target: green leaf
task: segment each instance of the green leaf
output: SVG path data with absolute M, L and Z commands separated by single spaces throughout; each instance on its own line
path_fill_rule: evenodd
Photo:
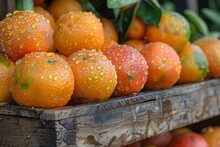
M 216 11 L 211 9 L 204 8 L 201 10 L 202 12 L 205 16 L 207 18 L 213 23 L 219 25 L 220 25 L 220 18 L 219 20 L 220 16 L 220 13 Z
M 127 5 L 138 2 L 138 0 L 107 0 L 107 7 L 110 8 L 120 8 Z
M 16 0 L 16 10 L 33 10 L 34 6 L 33 0 Z
M 97 17 L 99 17 L 99 13 L 97 12 L 95 8 L 92 4 L 92 3 L 87 0 L 79 0 L 82 5 L 84 10 L 86 11 L 90 11 L 94 13 Z
M 208 0 L 209 7 L 212 9 L 215 9 L 216 11 L 217 7 L 215 0 Z M 218 1 L 219 1 L 220 0 L 218 0 Z
M 92 5 L 94 6 L 96 10 L 100 15 L 101 16 L 107 17 L 107 18 L 112 20 L 116 18 L 115 15 L 117 15 L 117 12 L 112 12 L 117 10 L 107 8 L 107 0 L 88 0 L 91 1 Z M 114 8 L 117 9 L 119 8 Z
M 172 2 L 168 1 L 164 2 L 166 3 L 163 3 L 162 7 L 164 10 L 165 11 L 175 11 L 175 6 Z
M 209 31 L 208 27 L 206 23 L 198 14 L 191 10 L 187 9 L 183 11 L 185 12 L 184 13 L 187 18 L 191 24 L 193 24 L 199 32 L 203 35 L 207 35 L 209 32 Z
M 220 1 L 219 0 L 215 0 L 216 6 L 218 8 L 214 9 L 218 11 L 220 8 Z
M 211 32 L 204 37 L 215 38 L 219 38 L 220 36 L 220 32 L 214 31 L 212 32 Z
M 116 9 L 112 9 L 114 14 L 115 18 L 119 18 L 118 17 L 120 13 L 120 9 L 118 8 L 114 8 Z
M 116 21 L 116 26 L 117 30 L 119 33 L 120 43 L 122 43 L 126 40 L 128 31 L 130 27 L 133 20 L 136 16 L 137 11 L 140 3 L 138 1 L 138 3 L 124 10 L 121 14 Z
M 159 24 L 162 13 L 161 7 L 160 7 L 159 3 L 156 2 L 158 1 L 152 0 L 143 0 L 140 4 L 137 14 L 138 16 L 142 18 L 143 21 L 147 24 L 155 24 L 153 25 L 158 26 Z

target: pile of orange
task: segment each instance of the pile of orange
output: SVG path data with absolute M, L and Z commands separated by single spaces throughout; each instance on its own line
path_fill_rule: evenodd
M 0 22 L 0 46 L 5 55 L 0 55 L 0 102 L 5 102 L 9 103 L 13 100 L 20 105 L 28 107 L 51 108 L 61 107 L 66 105 L 71 99 L 75 104 L 82 103 L 87 103 L 106 100 L 112 97 L 126 96 L 135 93 L 146 90 L 157 90 L 169 88 L 178 83 L 198 82 L 206 78 L 220 76 L 220 40 L 211 38 L 203 38 L 198 40 L 193 43 L 189 42 L 190 32 L 190 26 L 187 20 L 181 15 L 175 12 L 163 12 L 158 26 L 146 24 L 140 17 L 136 16 L 128 29 L 127 36 L 125 42 L 120 42 L 120 38 L 115 25 L 109 18 L 102 16 L 99 18 L 91 12 L 83 11 L 83 7 L 78 0 L 54 0 L 48 5 L 42 0 L 35 0 L 35 11 L 17 11 L 7 14 L 6 18 Z

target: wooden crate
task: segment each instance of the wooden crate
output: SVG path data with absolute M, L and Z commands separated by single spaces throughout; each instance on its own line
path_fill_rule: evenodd
M 28 108 L 12 105 L 4 105 L 0 106 L 0 146 L 22 146 L 20 147 L 29 146 L 37 147 L 40 146 L 65 146 L 72 147 L 76 146 L 80 147 L 87 146 L 96 146 L 117 147 L 138 141 L 151 136 L 177 128 L 198 122 L 216 116 L 220 115 L 220 80 L 218 79 L 211 80 L 198 83 L 176 86 L 170 89 L 159 91 L 144 92 L 126 97 L 121 97 L 104 102 L 84 105 L 72 106 L 56 109 L 42 109 Z

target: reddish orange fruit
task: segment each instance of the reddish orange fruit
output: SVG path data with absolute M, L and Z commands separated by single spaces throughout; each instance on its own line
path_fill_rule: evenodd
M 49 20 L 51 27 L 54 28 L 55 26 L 55 20 L 51 14 L 46 10 L 43 8 L 39 6 L 38 7 L 34 7 L 34 12 L 37 13 L 41 14 L 42 15 L 48 20 Z M 53 46 L 49 48 L 48 52 L 55 52 L 56 50 L 53 45 L 54 44 L 50 45 Z
M 57 19 L 58 21 L 58 18 L 64 14 L 68 13 L 72 11 L 82 11 L 83 9 L 82 5 L 76 0 L 53 0 L 50 5 L 49 4 L 48 10 L 50 13 L 51 14 L 52 14 L 56 21 Z
M 142 54 L 145 58 L 147 62 L 149 67 L 148 71 L 149 75 L 148 74 L 148 79 L 145 85 L 145 88 L 150 89 L 162 89 L 169 88 L 174 85 L 179 78 L 180 76 L 181 67 L 181 63 L 179 57 L 175 51 L 172 47 L 164 43 L 160 42 L 153 42 L 155 43 L 150 43 L 146 45 L 145 46 L 142 50 L 141 52 Z
M 172 139 L 168 146 L 169 147 L 209 147 L 207 141 L 199 134 L 191 132 L 185 132 L 187 133 L 183 133 L 176 136 Z
M 102 23 L 104 31 L 104 38 L 107 40 L 115 40 L 113 41 L 118 42 L 118 34 L 115 27 L 112 22 L 108 19 L 104 17 L 101 17 L 100 19 Z
M 32 11 L 15 11 L 13 14 L 9 13 L 6 18 L 2 21 L 0 23 L 0 44 L 4 53 L 13 59 L 14 61 L 19 59 L 23 57 L 25 54 L 33 52 L 42 51 L 47 51 L 52 47 L 53 41 L 53 31 L 50 25 L 48 20 L 47 20 L 40 14 L 36 13 Z
M 50 24 L 53 29 L 55 25 L 55 20 L 51 14 L 46 10 L 41 7 L 34 7 L 34 12 L 38 13 L 42 15 L 48 20 L 50 21 Z
M 220 145 L 220 139 L 219 141 L 220 135 L 220 128 L 219 126 L 211 127 L 212 126 L 202 129 L 202 135 L 208 143 L 209 147 L 219 147 Z
M 97 101 L 102 101 L 108 99 L 112 94 L 115 88 L 117 81 L 117 75 L 115 69 L 115 67 L 110 60 L 107 59 L 105 55 L 104 55 L 100 52 L 93 50 L 85 50 L 85 49 L 76 52 L 69 56 L 67 61 L 72 69 L 73 73 L 75 77 L 75 89 L 72 96 L 73 100 L 74 101 L 78 103 L 85 103 Z
M 153 145 L 155 145 L 157 147 L 167 147 L 168 143 L 169 144 L 173 137 L 171 133 L 169 132 L 164 132 L 166 133 L 162 133 L 156 136 L 154 136 L 150 138 L 148 138 L 144 140 L 140 143 L 142 143 L 142 146 Z
M 139 52 L 144 48 L 145 44 L 146 44 L 144 40 L 136 39 L 131 39 L 126 41 L 125 40 L 124 44 L 132 47 L 137 49 Z
M 116 68 L 118 78 L 118 82 L 114 91 L 113 95 L 116 96 L 123 96 L 128 95 L 134 93 L 138 93 L 143 88 L 145 83 L 147 79 L 147 70 L 148 68 L 147 63 L 143 56 L 135 49 L 129 46 L 125 45 L 116 45 L 118 46 L 113 46 L 107 49 L 104 53 L 107 57 L 108 59 L 112 61 Z
M 57 55 L 66 61 L 67 61 L 67 57 L 59 53 L 55 52 L 56 56 Z
M 199 46 L 189 43 L 184 46 L 184 47 L 179 53 L 179 55 L 181 62 L 182 67 L 180 77 L 178 81 L 178 83 L 183 83 L 196 82 L 200 81 L 204 79 L 207 73 L 208 69 L 208 61 L 204 53 Z
M 145 37 L 147 41 L 152 42 L 163 42 L 171 46 L 178 52 L 181 50 L 188 41 L 190 37 L 190 26 L 187 20 L 181 15 L 175 12 L 165 12 L 164 14 L 163 12 L 159 25 L 159 27 L 157 27 L 153 25 L 149 25 L 147 28 L 146 35 Z
M 184 127 L 176 129 L 171 132 L 173 135 L 174 136 L 184 133 L 188 132 L 192 132 L 192 130 L 186 127 Z
M 201 47 L 201 48 L 205 54 L 208 60 L 209 65 L 208 69 L 209 67 L 208 75 L 211 77 L 220 77 L 220 40 L 213 38 L 202 38 L 197 40 L 193 43 L 195 44 Z
M 116 45 L 118 45 L 118 43 L 113 40 L 107 39 L 105 39 L 103 44 L 100 50 L 103 52 L 104 52 L 110 47 Z
M 143 22 L 141 18 L 137 17 L 132 21 L 131 27 L 130 25 L 129 30 L 127 36 L 127 37 L 131 39 L 143 39 L 145 35 L 146 27 L 145 23 Z
M 12 98 L 10 90 L 10 84 L 14 69 L 15 66 L 13 61 L 8 58 L 2 54 L 0 54 L 0 103 L 3 102 L 9 103 L 12 102 Z
M 141 147 L 141 143 L 139 141 L 128 145 L 122 146 L 125 147 Z
M 100 21 L 93 13 L 89 12 L 70 12 L 70 13 L 63 15 L 57 22 L 54 32 L 54 43 L 55 47 L 58 51 L 66 56 L 68 56 L 74 52 L 75 52 L 82 49 L 88 49 L 86 50 L 93 49 L 100 49 L 103 44 L 104 40 L 104 34 L 102 25 Z
M 47 108 L 52 108 L 61 107 L 66 105 L 70 99 L 74 89 L 74 77 L 72 71 L 67 62 L 58 56 L 51 52 L 34 52 L 29 54 L 28 54 L 19 61 L 14 73 L 13 77 L 12 86 L 11 85 L 12 90 L 12 94 L 14 99 L 19 105 L 28 107 Z

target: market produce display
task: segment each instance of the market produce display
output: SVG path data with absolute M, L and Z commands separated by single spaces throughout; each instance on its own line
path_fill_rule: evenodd
M 0 56 L 0 103 L 30 108 L 45 109 L 49 109 L 56 108 L 61 109 L 66 106 L 73 106 L 83 104 L 90 104 L 104 102 L 110 99 L 128 97 L 138 93 L 151 92 L 172 88 L 172 86 L 197 82 L 220 77 L 220 41 L 215 33 L 209 31 L 208 25 L 200 17 L 200 16 L 191 10 L 185 10 L 183 14 L 162 8 L 158 2 L 153 0 L 116 1 L 112 0 L 103 1 L 87 0 L 28 0 L 27 4 L 17 3 L 15 11 L 6 15 L 4 19 L 0 21 L 0 48 L 3 53 Z M 194 132 L 189 129 L 185 128 L 164 133 L 135 143 L 128 146 L 139 147 L 219 147 L 219 127 L 210 127 L 201 130 L 201 132 Z
M 146 90 L 169 88 L 177 83 L 182 83 L 197 82 L 203 80 L 208 72 L 209 77 L 213 76 L 218 78 L 218 56 L 220 56 L 220 52 L 218 48 L 218 39 L 206 38 L 193 42 L 199 46 L 190 43 L 190 24 L 185 17 L 176 12 L 165 12 L 159 11 L 158 15 L 153 19 L 146 19 L 143 14 L 143 5 L 149 7 L 146 1 L 130 4 L 123 4 L 121 11 L 113 22 L 111 17 L 99 14 L 94 9 L 88 10 L 88 4 L 92 5 L 93 3 L 83 3 L 79 1 L 74 1 L 68 0 L 63 3 L 59 0 L 54 0 L 45 8 L 39 6 L 42 5 L 35 1 L 35 5 L 34 12 L 29 10 L 16 10 L 15 12 L 7 14 L 6 18 L 1 21 L 0 26 L 0 33 L 1 47 L 6 56 L 7 56 L 16 62 L 15 70 L 12 74 L 12 78 L 8 78 L 8 83 L 12 81 L 17 81 L 18 75 L 24 78 L 20 73 L 24 72 L 28 66 L 28 64 L 32 65 L 31 61 L 26 60 L 30 53 L 35 52 L 51 53 L 53 51 L 60 56 L 67 58 L 68 65 L 72 70 L 72 81 L 68 81 L 76 84 L 70 94 L 73 100 L 80 99 L 87 99 L 83 102 L 90 102 L 104 100 L 115 97 L 124 96 Z M 31 107 L 47 108 L 49 101 L 46 100 L 39 102 L 43 104 L 35 105 L 30 102 L 38 100 L 45 99 L 49 93 L 38 91 L 40 93 L 38 97 L 29 97 L 28 102 L 25 98 L 20 99 L 18 95 L 24 95 L 26 91 L 31 93 L 30 86 L 40 78 L 31 73 L 26 73 L 25 76 L 29 76 L 28 86 L 26 86 L 25 91 L 21 90 L 14 91 L 12 84 L 6 88 L 11 91 L 15 101 L 19 100 L 18 104 Z M 48 57 L 48 62 L 45 58 L 45 67 L 48 63 L 52 67 L 56 67 L 57 61 L 51 62 Z M 54 71 L 54 74 L 51 73 L 52 77 L 56 77 L 58 83 L 63 78 Z M 54 90 L 54 99 L 64 99 L 64 97 L 59 97 Z M 130 20 L 125 20 L 131 12 L 133 16 Z M 35 62 L 42 61 L 44 57 L 38 57 Z M 50 106 L 55 107 L 63 106 L 68 103 L 63 104 Z M 41 78 L 42 82 L 47 82 L 47 78 Z M 115 5 L 108 4 L 109 10 Z M 157 3 L 153 3 L 155 8 L 159 8 Z M 15 89 L 23 89 L 20 85 Z M 34 65 L 31 70 L 37 70 Z M 131 24 L 125 25 L 126 21 Z M 118 23 L 122 20 L 123 24 Z M 214 42 L 209 45 L 208 42 Z M 103 87 L 100 90 L 99 85 Z M 82 11 L 83 7 L 86 11 Z M 4 66 L 0 70 L 4 70 Z

